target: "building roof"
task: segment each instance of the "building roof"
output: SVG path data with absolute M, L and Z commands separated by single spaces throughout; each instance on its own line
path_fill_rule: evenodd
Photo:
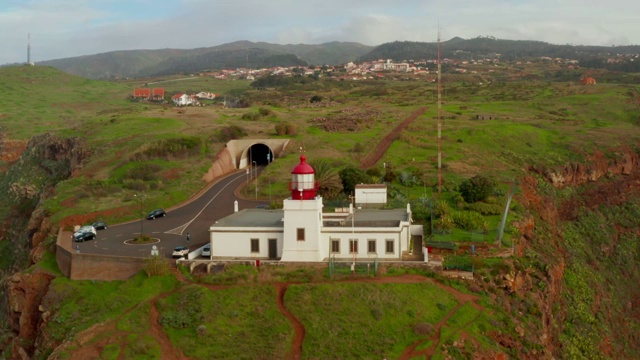
M 388 185 L 384 184 L 357 184 L 355 187 L 355 189 L 386 189 Z
M 409 221 L 409 215 L 405 209 L 390 209 L 386 210 L 374 209 L 355 209 L 355 218 L 352 218 L 353 215 L 349 215 L 342 220 L 338 221 L 328 221 L 328 218 L 323 218 L 323 226 L 328 227 L 350 227 L 354 226 L 355 228 L 364 227 L 396 227 L 400 225 L 400 222 Z
M 300 163 L 293 169 L 291 173 L 294 174 L 315 174 L 314 168 L 310 166 L 306 161 L 306 157 L 303 153 L 300 157 Z
M 283 227 L 284 210 L 280 209 L 273 210 L 257 209 L 245 209 L 234 213 L 215 222 L 211 227 L 214 228 L 232 228 L 255 227 Z
M 323 213 L 323 226 L 328 227 L 367 227 L 365 228 L 398 227 L 403 220 L 405 222 L 410 220 L 406 209 L 355 209 L 355 218 L 353 222 L 351 214 L 337 218 L 333 217 L 337 213 Z M 270 228 L 283 228 L 284 210 L 280 209 L 271 210 L 257 209 L 245 209 L 234 213 L 215 222 L 211 227 L 216 229 L 229 228 L 237 229 L 242 228 L 269 227 Z

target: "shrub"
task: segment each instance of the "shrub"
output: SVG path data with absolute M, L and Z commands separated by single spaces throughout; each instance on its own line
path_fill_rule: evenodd
M 222 128 L 216 136 L 217 140 L 221 142 L 228 142 L 228 141 L 241 138 L 247 135 L 246 131 L 241 127 L 234 125 L 233 125 Z
M 260 114 L 256 113 L 246 113 L 242 115 L 241 119 L 244 120 L 254 121 L 258 119 L 260 116 Z
M 287 122 L 282 122 L 284 123 L 279 123 L 275 125 L 275 130 L 277 135 L 295 135 L 297 134 L 297 130 L 296 126 L 292 124 Z
M 311 97 L 310 102 L 313 103 L 320 102 L 324 99 L 322 97 L 318 95 L 315 95 Z
M 453 211 L 451 216 L 456 226 L 463 229 L 467 230 L 471 230 L 484 228 L 483 225 L 485 221 L 483 217 L 479 213 L 472 211 Z
M 267 116 L 272 114 L 272 112 L 271 110 L 267 108 L 262 108 L 262 107 L 258 109 L 258 111 L 259 115 L 264 116 L 262 117 Z
M 493 194 L 495 186 L 495 182 L 487 177 L 482 175 L 477 175 L 473 177 L 462 182 L 459 187 L 459 191 L 467 203 L 472 203 L 486 199 L 488 196 Z

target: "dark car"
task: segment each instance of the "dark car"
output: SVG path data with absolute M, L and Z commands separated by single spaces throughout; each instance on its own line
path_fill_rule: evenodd
M 97 230 L 103 230 L 107 229 L 107 224 L 104 222 L 95 222 L 91 225 Z
M 93 232 L 87 231 L 83 231 L 85 232 L 80 232 L 75 234 L 74 237 L 74 241 L 77 242 L 83 242 L 87 240 L 91 240 L 96 238 L 96 236 Z
M 162 209 L 157 209 L 152 211 L 147 215 L 147 219 L 150 220 L 152 220 L 158 217 L 162 217 L 166 216 L 166 212 Z

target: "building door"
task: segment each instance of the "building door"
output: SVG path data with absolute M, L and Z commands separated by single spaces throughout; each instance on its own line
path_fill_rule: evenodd
M 422 254 L 422 236 L 420 235 L 413 235 L 412 237 L 413 249 L 412 249 L 414 254 Z
M 277 239 L 268 239 L 269 257 L 269 259 L 276 259 L 277 257 Z

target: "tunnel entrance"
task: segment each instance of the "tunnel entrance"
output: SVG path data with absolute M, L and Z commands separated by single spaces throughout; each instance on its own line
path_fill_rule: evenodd
M 249 149 L 248 155 L 249 159 L 248 164 L 252 165 L 254 161 L 257 166 L 267 165 L 274 160 L 274 155 L 270 148 L 266 144 L 258 143 L 253 145 Z

